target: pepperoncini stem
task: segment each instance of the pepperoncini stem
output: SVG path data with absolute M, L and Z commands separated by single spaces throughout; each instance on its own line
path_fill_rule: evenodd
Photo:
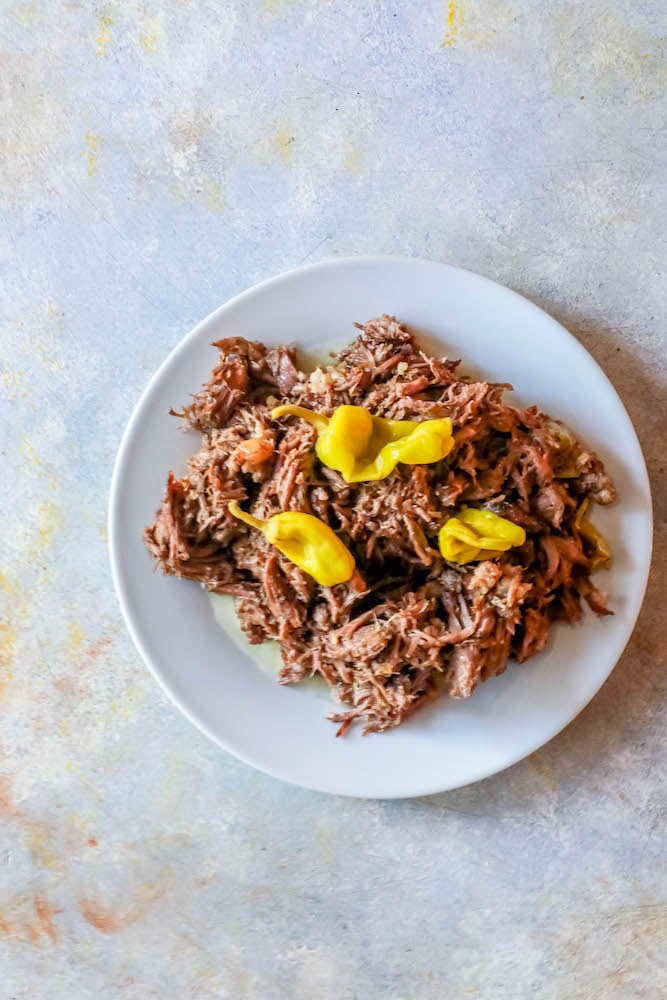
M 255 517 L 242 509 L 236 501 L 230 501 L 228 504 L 228 511 L 236 518 L 242 521 L 248 525 L 262 531 L 265 529 L 266 522 Z
M 355 575 L 355 560 L 351 553 L 331 528 L 313 515 L 296 511 L 287 511 L 276 514 L 266 520 L 261 520 L 242 510 L 234 500 L 227 505 L 231 514 L 250 526 L 262 532 L 268 541 L 292 562 L 323 586 L 330 587 L 350 580 Z
M 439 547 L 444 559 L 461 564 L 473 561 L 496 558 L 513 547 L 524 544 L 526 536 L 525 530 L 520 526 L 487 510 L 468 508 L 462 508 L 457 515 L 450 517 L 441 528 L 439 534 Z
M 319 431 L 325 430 L 329 424 L 330 419 L 324 415 L 317 412 L 301 406 L 285 404 L 274 408 L 271 412 L 271 419 L 278 419 L 283 416 L 291 415 L 300 417 L 310 423 Z
M 317 429 L 316 454 L 323 464 L 339 472 L 348 483 L 379 480 L 386 478 L 395 468 L 398 463 L 411 464 L 431 464 L 444 458 L 453 448 L 452 424 L 449 418 L 422 421 L 394 420 L 373 416 L 364 407 L 349 405 L 339 406 L 330 418 L 302 407 L 285 405 L 272 410 L 272 418 L 293 415 L 306 420 Z

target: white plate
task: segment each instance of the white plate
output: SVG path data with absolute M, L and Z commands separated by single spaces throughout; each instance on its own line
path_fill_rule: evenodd
M 608 676 L 630 637 L 644 594 L 650 560 L 651 512 L 649 485 L 641 450 L 629 417 L 609 381 L 584 348 L 552 318 L 515 293 L 473 273 L 430 261 L 387 257 L 355 257 L 305 267 L 260 284 L 228 302 L 197 326 L 169 356 L 144 391 L 124 435 L 113 475 L 109 513 L 111 564 L 120 604 L 135 643 L 157 680 L 192 722 L 231 753 L 269 774 L 307 787 L 333 793 L 380 798 L 416 796 L 451 789 L 483 778 L 516 762 L 548 741 L 580 712 Z M 219 629 L 207 594 L 196 584 L 156 574 L 141 539 L 142 530 L 154 517 L 170 467 L 178 474 L 198 444 L 198 435 L 185 434 L 167 411 L 184 403 L 208 376 L 217 356 L 210 342 L 234 334 L 274 344 L 293 341 L 309 349 L 355 336 L 354 324 L 386 311 L 433 338 L 449 356 L 463 358 L 462 370 L 480 369 L 488 379 L 513 382 L 518 397 L 562 418 L 601 455 L 619 490 L 619 501 L 609 509 L 596 508 L 595 519 L 615 550 L 613 568 L 595 581 L 608 593 L 615 615 L 600 621 L 590 612 L 579 626 L 556 628 L 548 650 L 521 666 L 511 665 L 503 676 L 485 683 L 467 702 L 440 700 L 394 731 L 362 738 L 358 725 L 340 740 L 325 716 L 331 704 L 327 695 L 310 687 L 282 687 L 274 682 Z

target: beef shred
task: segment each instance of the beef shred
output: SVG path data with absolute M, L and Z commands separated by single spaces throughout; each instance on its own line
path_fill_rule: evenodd
M 202 583 L 210 592 L 234 595 L 237 615 L 250 643 L 277 640 L 284 660 L 279 680 L 289 684 L 317 674 L 329 684 L 342 710 L 329 715 L 343 733 L 353 720 L 362 719 L 367 733 L 393 728 L 439 693 L 467 699 L 479 682 L 504 672 L 510 658 L 521 663 L 545 648 L 552 622 L 580 620 L 583 598 L 597 615 L 609 614 L 604 596 L 590 580 L 596 561 L 595 545 L 581 531 L 577 515 L 585 501 L 612 502 L 616 492 L 598 457 L 561 424 L 533 406 L 519 410 L 502 402 L 507 385 L 475 381 L 458 375 L 458 361 L 426 355 L 410 330 L 385 314 L 362 325 L 358 337 L 328 365 L 308 374 L 298 369 L 292 348 L 271 348 L 236 337 L 218 341 L 219 359 L 209 381 L 180 415 L 187 427 L 201 433 L 201 444 L 181 479 L 169 474 L 164 499 L 143 539 L 162 571 Z M 447 458 L 433 465 L 401 465 L 384 481 L 349 484 L 314 456 L 314 428 L 296 419 L 271 420 L 270 412 L 280 401 L 298 404 L 329 414 L 340 404 L 358 404 L 383 417 L 401 419 L 452 418 L 455 446 Z M 268 544 L 261 533 L 247 527 L 227 513 L 232 499 L 262 519 L 284 510 L 308 511 L 329 524 L 354 554 L 358 571 L 349 583 L 323 588 Z M 444 521 L 462 505 L 483 506 L 526 528 L 526 542 L 495 559 L 459 565 L 443 560 L 436 536 Z

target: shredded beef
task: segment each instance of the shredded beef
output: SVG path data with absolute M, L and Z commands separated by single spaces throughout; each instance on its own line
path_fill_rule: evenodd
M 169 474 L 164 500 L 143 539 L 162 571 L 202 583 L 209 591 L 234 595 L 238 617 L 250 643 L 277 640 L 284 663 L 279 680 L 291 684 L 316 673 L 326 680 L 344 710 L 329 715 L 343 733 L 354 719 L 363 719 L 366 733 L 394 727 L 442 691 L 455 698 L 470 697 L 478 683 L 505 671 L 509 658 L 522 662 L 545 648 L 554 621 L 576 622 L 582 615 L 581 597 L 597 615 L 609 615 L 605 597 L 590 581 L 596 555 L 591 542 L 578 530 L 577 513 L 585 501 L 611 504 L 616 494 L 600 460 L 565 427 L 534 407 L 519 410 L 503 403 L 503 392 L 512 386 L 473 381 L 457 374 L 459 362 L 425 355 L 410 330 L 386 314 L 359 327 L 359 336 L 328 365 L 309 374 L 299 371 L 292 348 L 271 348 L 236 337 L 216 342 L 220 357 L 209 381 L 179 416 L 203 438 L 182 479 Z M 271 420 L 270 409 L 279 399 L 331 414 L 339 404 L 361 404 L 375 414 L 396 419 L 452 418 L 456 445 L 446 459 L 428 466 L 400 466 L 384 481 L 349 484 L 314 457 L 315 430 L 303 421 Z M 228 515 L 228 502 L 235 499 L 260 519 L 288 509 L 313 513 L 332 527 L 354 554 L 358 571 L 348 583 L 325 589 L 268 544 L 262 535 Z M 526 542 L 496 559 L 460 565 L 442 559 L 436 534 L 448 516 L 464 503 L 485 507 L 526 528 Z

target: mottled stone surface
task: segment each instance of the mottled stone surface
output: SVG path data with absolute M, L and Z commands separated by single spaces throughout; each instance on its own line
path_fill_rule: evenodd
M 411 0 L 166 0 L 162 3 L 2 0 L 0 34 L 1 358 L 0 699 L 0 997 L 5 1000 L 117 998 L 436 1000 L 455 998 L 655 998 L 665 989 L 665 395 L 665 261 L 664 3 L 646 0 L 422 2 Z M 655 495 L 656 558 L 647 600 L 632 642 L 601 694 L 564 733 L 530 759 L 474 787 L 423 800 L 392 803 L 338 800 L 280 784 L 236 762 L 195 731 L 157 689 L 131 645 L 114 598 L 106 555 L 105 512 L 111 465 L 123 426 L 148 376 L 189 327 L 237 290 L 304 261 L 358 252 L 413 253 L 464 265 L 516 288 L 563 320 L 603 365 L 629 408 L 647 457 Z

